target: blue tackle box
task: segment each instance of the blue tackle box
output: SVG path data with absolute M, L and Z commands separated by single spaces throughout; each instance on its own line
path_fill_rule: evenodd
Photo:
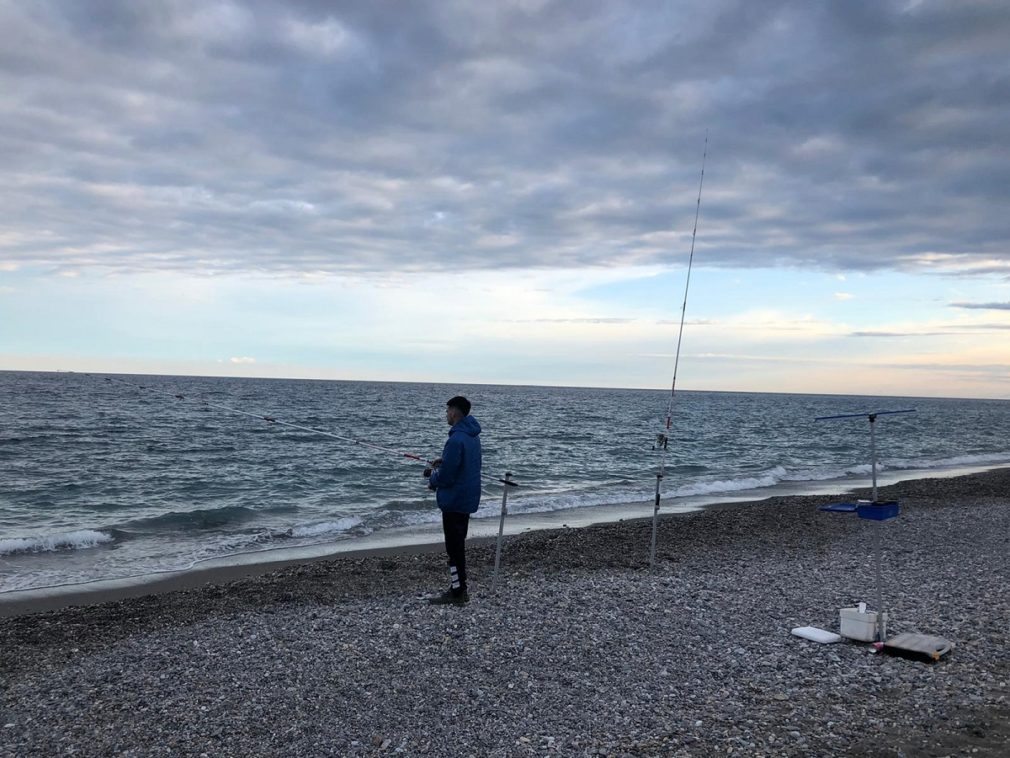
M 875 502 L 858 503 L 856 511 L 859 518 L 881 521 L 888 520 L 897 517 L 900 510 L 898 501 L 873 501 Z

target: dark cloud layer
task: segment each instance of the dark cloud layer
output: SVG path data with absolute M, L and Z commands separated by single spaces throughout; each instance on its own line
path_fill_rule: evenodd
M 280 2 L 0 2 L 0 154 L 4 169 L 0 262 L 137 269 L 320 271 L 682 263 L 688 250 L 703 141 L 709 129 L 710 150 L 698 243 L 699 261 L 726 266 L 796 265 L 839 270 L 867 269 L 1002 271 L 1010 261 L 1010 162 L 1006 126 L 1010 121 L 1010 8 L 1004 2 L 635 2 L 400 3 Z

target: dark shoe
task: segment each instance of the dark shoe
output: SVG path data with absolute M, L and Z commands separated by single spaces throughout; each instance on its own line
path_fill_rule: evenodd
M 450 590 L 448 590 L 443 593 L 429 598 L 427 602 L 431 605 L 454 605 L 461 606 L 469 602 L 469 596 L 465 591 L 457 594 Z

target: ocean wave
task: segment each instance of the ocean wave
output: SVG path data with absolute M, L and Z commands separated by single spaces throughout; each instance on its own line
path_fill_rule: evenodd
M 379 506 L 379 511 L 394 513 L 405 512 L 428 511 L 436 508 L 433 492 L 430 497 L 426 497 L 422 496 L 417 498 L 409 499 L 395 499 L 386 501 Z M 482 489 L 482 493 L 484 497 L 493 495 L 492 491 L 488 489 Z
M 877 459 L 877 473 L 903 471 L 926 471 L 959 467 L 971 467 L 1010 463 L 1010 451 L 979 454 L 969 454 L 940 458 L 891 458 Z M 870 463 L 842 467 L 818 467 L 799 470 L 787 473 L 781 480 L 790 482 L 829 481 L 850 478 L 854 476 L 871 476 L 872 468 Z
M 508 501 L 508 509 L 511 514 L 546 512 L 604 505 L 616 505 L 643 502 L 653 499 L 654 491 L 648 488 L 635 489 L 630 488 L 625 490 L 600 491 L 596 490 L 579 490 L 556 494 L 544 495 L 518 496 Z M 483 515 L 497 511 L 498 507 L 492 500 L 486 507 L 482 504 Z
M 871 464 L 867 463 L 841 467 L 835 466 L 831 467 L 827 466 L 803 469 L 787 473 L 782 477 L 782 481 L 797 482 L 814 482 L 838 480 L 854 476 L 867 476 L 871 474 Z M 878 471 L 883 469 L 878 461 Z
M 440 511 L 435 505 L 425 510 L 407 511 L 396 513 L 394 519 L 386 519 L 387 523 L 380 523 L 379 527 L 388 526 L 422 526 L 439 522 L 440 518 Z M 480 509 L 480 516 L 484 516 L 491 512 L 493 501 L 489 499 L 482 499 Z
M 104 532 L 84 529 L 66 533 L 27 538 L 10 538 L 0 539 L 0 556 L 91 548 L 98 545 L 114 541 L 114 537 Z
M 287 528 L 274 528 L 253 533 L 236 534 L 220 537 L 211 543 L 213 552 L 220 554 L 240 553 L 251 546 L 271 545 L 279 541 L 313 539 L 343 535 L 354 529 L 358 535 L 370 533 L 371 528 L 362 528 L 363 520 L 355 515 L 321 522 L 301 524 Z
M 784 480 L 788 474 L 787 470 L 779 465 L 762 474 L 734 479 L 707 481 L 698 482 L 678 488 L 673 493 L 673 497 L 683 497 L 724 493 L 728 493 L 774 486 Z
M 220 508 L 198 509 L 187 511 L 173 511 L 153 516 L 132 520 L 121 525 L 122 528 L 145 531 L 150 530 L 181 530 L 190 529 L 195 530 L 216 529 L 253 520 L 261 517 L 264 512 L 283 512 L 297 510 L 297 506 L 281 506 L 265 509 L 260 509 L 243 506 L 225 506 Z
M 792 470 L 782 466 L 776 466 L 755 475 L 721 479 L 697 480 L 679 487 L 664 490 L 664 497 L 671 498 L 728 495 L 738 492 L 771 488 L 783 483 L 821 482 L 842 481 L 871 476 L 872 470 L 871 463 L 846 466 L 829 466 Z M 510 511 L 516 513 L 531 513 L 582 508 L 603 505 L 624 505 L 649 501 L 654 497 L 654 489 L 630 486 L 607 490 L 599 486 L 525 495 L 519 494 L 508 502 Z M 878 473 L 889 471 L 946 469 L 961 466 L 983 466 L 1010 462 L 1010 452 L 1005 453 L 973 454 L 935 459 L 894 459 L 878 462 Z M 429 520 L 419 516 L 415 519 L 405 518 L 405 524 L 419 523 Z M 676 482 L 676 477 L 668 472 L 668 482 Z M 633 484 L 623 480 L 620 484 Z
M 361 518 L 352 516 L 341 518 L 336 520 L 298 526 L 292 528 L 284 534 L 293 538 L 310 538 L 333 534 L 339 534 L 347 532 L 363 523 Z
M 883 466 L 887 469 L 923 469 L 946 468 L 962 466 L 975 466 L 993 464 L 1010 463 L 1010 451 L 999 451 L 999 452 L 979 454 L 968 454 L 936 459 L 889 459 L 883 462 Z
M 543 492 L 535 494 L 518 494 L 507 502 L 511 513 L 538 513 L 598 506 L 640 504 L 653 501 L 655 489 L 647 484 L 637 486 L 626 480 L 619 483 L 629 485 L 614 488 L 586 487 L 558 492 Z M 787 477 L 788 471 L 779 465 L 759 474 L 737 478 L 697 481 L 682 486 L 664 490 L 664 496 L 670 498 L 684 498 L 693 496 L 726 494 L 775 486 Z M 489 513 L 495 508 L 493 502 L 486 499 L 482 508 L 482 515 Z M 403 520 L 408 524 L 420 523 L 431 519 L 421 518 L 412 519 L 408 517 Z M 672 483 L 676 478 L 668 474 L 668 481 Z

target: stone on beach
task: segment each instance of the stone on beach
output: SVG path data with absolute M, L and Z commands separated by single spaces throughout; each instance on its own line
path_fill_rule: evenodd
M 1007 648 L 1010 535 L 1010 469 L 953 479 L 909 481 L 881 491 L 902 501 L 903 514 L 885 525 L 884 598 L 892 615 L 891 630 L 941 634 L 958 644 L 947 660 L 931 665 L 867 653 L 867 644 L 821 646 L 788 634 L 802 624 L 837 630 L 837 608 L 874 598 L 871 523 L 815 509 L 826 497 L 785 498 L 662 518 L 657 571 L 648 571 L 649 523 L 642 520 L 510 537 L 500 591 L 489 594 L 493 547 L 473 548 L 473 602 L 464 608 L 427 606 L 416 598 L 442 582 L 444 566 L 435 554 L 350 558 L 301 565 L 219 586 L 0 620 L 1 755 L 62 754 L 207 755 L 704 755 L 712 753 L 798 755 L 954 753 L 972 749 L 995 756 L 1010 737 Z

